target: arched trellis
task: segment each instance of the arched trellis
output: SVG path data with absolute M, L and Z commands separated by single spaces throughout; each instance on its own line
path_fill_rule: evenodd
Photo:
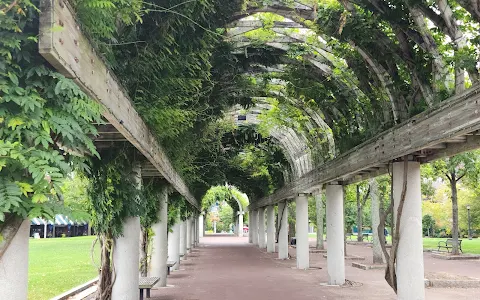
M 291 128 L 284 126 L 276 126 L 271 129 L 269 133 L 272 137 L 279 145 L 283 150 L 290 165 L 292 173 L 291 179 L 298 178 L 310 171 L 314 166 L 311 150 L 308 146 L 307 138 L 300 132 L 296 132 Z M 261 102 L 250 109 L 249 113 L 243 114 L 240 107 L 233 108 L 228 114 L 232 117 L 239 123 L 242 123 L 237 116 L 244 115 L 246 120 L 244 122 L 257 125 L 262 121 L 256 117 L 263 112 L 270 109 L 270 104 Z
M 263 42 L 264 45 L 286 52 L 290 50 L 292 44 L 302 44 L 309 45 L 316 53 L 302 55 L 305 60 L 318 70 L 317 74 L 323 78 L 334 78 L 340 89 L 351 91 L 353 96 L 360 98 L 369 98 L 359 86 L 358 80 L 347 72 L 348 68 L 345 61 L 341 58 L 335 56 L 330 48 L 325 43 L 323 38 L 304 25 L 287 19 L 285 22 L 275 22 L 271 30 L 278 34 L 278 36 L 268 41 Z M 226 25 L 233 30 L 225 32 L 225 39 L 234 43 L 234 48 L 238 49 L 255 46 L 259 43 L 241 35 L 264 27 L 262 20 L 239 20 Z M 392 95 L 384 83 L 382 92 L 386 100 L 390 102 L 391 110 L 387 106 L 383 106 L 384 122 L 389 123 L 393 120 L 397 120 L 401 114 L 398 102 Z M 286 18 L 285 12 L 289 12 L 287 16 L 291 13 L 286 9 L 279 9 L 274 12 Z M 294 60 L 283 57 L 282 60 L 287 64 L 299 64 L 299 62 Z M 287 29 L 298 28 L 309 30 L 309 34 L 301 33 Z M 371 61 L 365 58 L 365 53 L 360 48 L 354 47 L 362 56 L 367 64 Z M 312 35 L 317 36 L 314 44 L 308 42 L 307 38 Z M 345 70 L 339 74 L 332 71 L 332 69 L 338 67 Z M 381 83 L 383 78 L 379 78 Z M 431 104 L 431 101 L 426 102 Z
M 305 42 L 304 35 L 290 29 L 313 29 L 317 21 L 317 7 L 304 4 L 299 1 L 288 2 L 274 1 L 265 5 L 257 4 L 250 5 L 245 12 L 235 14 L 225 26 L 230 29 L 226 34 L 226 38 L 237 37 L 241 34 L 263 27 L 263 22 L 259 19 L 252 19 L 252 15 L 266 12 L 275 14 L 286 18 L 286 22 L 278 21 L 266 27 L 282 36 L 277 44 L 289 44 L 297 42 Z M 383 111 L 385 124 L 397 123 L 407 118 L 412 104 L 408 104 L 403 94 L 394 84 L 391 63 L 386 59 L 380 60 L 363 45 L 357 41 L 346 40 L 352 50 L 356 51 L 371 75 L 370 80 L 375 80 L 374 85 L 364 80 L 362 84 L 355 83 L 349 87 L 356 93 L 365 89 L 365 93 L 369 93 L 372 88 L 377 89 L 376 95 L 371 95 L 374 102 L 380 93 L 385 100 L 390 102 L 391 110 L 389 114 L 384 106 Z M 424 100 L 427 106 L 431 106 L 437 101 L 431 87 L 415 68 L 411 54 L 408 49 L 409 45 L 405 45 L 405 40 L 409 39 L 421 49 L 434 57 L 433 63 L 436 69 L 433 74 L 435 78 L 441 77 L 438 72 L 442 73 L 445 67 L 440 58 L 436 47 L 431 45 L 431 35 L 421 31 L 427 27 L 422 17 L 425 13 L 427 18 L 433 18 L 429 9 L 410 8 L 417 27 L 406 31 L 401 24 L 392 23 L 394 30 L 403 29 L 404 35 L 397 35 L 399 46 L 392 50 L 397 57 L 404 62 L 410 71 L 411 88 L 412 98 Z M 317 52 L 331 62 L 338 61 L 322 40 L 323 35 L 316 33 L 318 40 L 314 45 Z M 346 1 L 341 3 L 347 11 L 354 15 L 358 13 L 352 2 Z M 375 7 L 377 13 L 381 15 L 390 9 Z M 478 74 L 467 70 L 475 83 L 478 78 Z M 379 46 L 387 40 L 392 46 L 392 42 L 383 34 Z M 442 29 L 443 25 L 438 23 L 437 17 L 431 20 Z M 310 62 L 326 71 L 326 69 L 315 61 Z M 270 46 L 274 46 L 271 41 Z

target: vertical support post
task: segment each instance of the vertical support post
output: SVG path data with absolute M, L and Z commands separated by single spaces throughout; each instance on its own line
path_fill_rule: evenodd
M 168 192 L 166 186 L 161 191 L 159 200 L 160 204 L 160 208 L 158 212 L 159 222 L 151 226 L 154 234 L 152 243 L 153 243 L 150 268 L 150 277 L 159 277 L 160 281 L 155 285 L 158 287 L 166 287 L 167 283 L 167 267 L 168 245 L 168 233 L 167 227 L 168 221 Z
M 324 207 L 322 199 L 322 190 L 320 190 L 315 194 L 316 208 L 316 215 L 317 235 L 316 248 L 319 249 L 324 249 L 324 214 L 325 214 Z
M 288 248 L 288 212 L 287 201 L 285 201 L 278 203 L 278 221 L 277 221 L 279 228 L 278 233 L 279 231 L 278 238 L 278 259 L 289 259 Z
M 243 221 L 243 216 L 244 212 L 243 211 L 239 213 L 238 218 L 238 235 L 239 237 L 243 237 L 243 226 L 244 228 Z
M 20 226 L 16 234 L 0 260 L 0 299 L 27 299 L 28 281 L 28 264 L 30 221 L 29 219 L 25 219 Z
M 192 232 L 190 219 L 187 219 L 186 222 L 186 245 L 187 253 L 190 253 L 191 251 L 191 241 L 192 239 L 191 234 Z
M 114 242 L 113 261 L 115 268 L 116 277 L 112 289 L 112 299 L 117 299 L 134 300 L 138 299 L 139 267 L 139 261 L 140 225 L 140 217 L 128 217 L 125 221 L 123 227 L 123 236 L 116 238 Z M 139 163 L 132 170 L 138 188 L 141 189 L 141 168 Z
M 178 270 L 180 262 L 179 258 L 180 236 L 180 219 L 178 215 L 175 223 L 172 227 L 168 233 L 168 258 L 170 261 L 174 261 L 177 263 L 171 268 L 174 270 Z
M 253 243 L 253 225 L 252 221 L 253 217 L 253 210 L 249 210 L 249 216 L 248 229 L 248 233 L 249 243 Z
M 343 186 L 336 184 L 328 184 L 326 188 L 326 199 L 327 221 L 327 264 L 328 284 L 333 285 L 343 285 L 345 282 L 345 273 L 344 230 Z
M 299 194 L 296 198 L 296 253 L 297 269 L 309 269 L 309 252 L 308 229 L 308 199 L 307 194 Z
M 275 212 L 274 207 L 275 206 L 271 205 L 267 207 L 267 252 L 272 253 L 276 252 L 275 251 Z
M 266 248 L 266 236 L 265 231 L 266 233 L 265 226 L 265 208 L 263 207 L 258 209 L 258 244 L 259 248 L 263 249 Z
M 371 178 L 369 183 L 370 185 L 371 209 L 372 231 L 372 244 L 373 264 L 381 264 L 385 263 L 385 258 L 382 250 L 378 233 L 378 227 L 380 223 L 380 204 L 378 194 L 378 184 L 375 178 Z
M 199 216 L 199 238 L 203 238 L 204 236 L 204 212 L 201 212 Z
M 186 241 L 187 235 L 186 221 L 182 221 L 180 224 L 180 245 L 179 252 L 180 256 L 183 256 L 183 259 L 181 257 L 181 260 L 183 260 L 186 258 L 186 254 L 187 254 L 186 250 L 187 240 Z
M 193 245 L 193 247 L 197 247 L 198 243 L 197 232 L 198 234 L 198 222 L 197 224 L 198 218 L 194 215 L 192 218 L 193 226 L 192 230 L 193 230 L 192 234 L 194 238 Z
M 192 229 L 193 230 L 192 234 L 194 238 L 194 247 L 197 247 L 198 239 L 197 240 L 198 227 L 197 223 L 198 219 L 196 215 L 195 214 L 192 218 L 192 221 L 194 225 Z
M 236 216 L 235 214 L 234 220 L 235 219 L 233 227 L 233 232 L 234 236 L 238 236 L 238 211 Z
M 259 235 L 258 234 L 258 212 L 257 210 L 253 210 L 250 220 L 251 225 L 252 237 L 252 242 L 254 245 L 258 245 L 259 241 L 258 240 Z
M 422 229 L 422 210 L 421 189 L 420 166 L 419 162 L 408 162 L 406 194 L 399 228 L 400 240 L 398 247 L 396 260 L 397 290 L 397 299 L 425 299 L 424 274 L 423 248 Z M 394 211 L 395 220 L 397 220 L 397 214 L 404 183 L 404 162 L 395 162 L 393 165 L 393 189 Z

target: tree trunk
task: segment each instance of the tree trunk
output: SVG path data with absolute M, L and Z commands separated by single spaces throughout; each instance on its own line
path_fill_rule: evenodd
M 147 277 L 148 271 L 148 229 L 143 227 L 142 227 L 140 243 L 140 276 L 143 277 Z
M 112 235 L 109 232 L 108 234 L 99 236 L 100 243 L 101 247 L 101 266 L 99 272 L 99 278 L 97 292 L 95 300 L 110 300 L 113 286 L 115 279 L 115 272 L 113 264 L 112 256 L 114 244 Z
M 459 253 L 458 240 L 459 236 L 458 227 L 458 207 L 457 184 L 457 180 L 455 171 L 450 173 L 450 178 L 449 178 L 451 189 L 452 211 L 452 241 L 453 239 L 452 248 L 452 254 L 454 255 L 458 255 Z
M 10 244 L 20 228 L 24 220 L 24 219 L 14 214 L 7 213 L 5 216 L 5 221 L 0 226 L 0 260 L 8 248 Z
M 319 249 L 324 249 L 324 242 L 323 238 L 324 232 L 324 215 L 323 196 L 322 191 L 319 191 L 319 193 L 315 195 L 316 203 L 316 212 L 317 220 L 316 218 L 317 228 L 317 237 L 316 248 Z
M 356 190 L 357 210 L 357 241 L 362 242 L 363 242 L 363 212 L 360 194 L 360 185 L 357 184 L 356 186 Z

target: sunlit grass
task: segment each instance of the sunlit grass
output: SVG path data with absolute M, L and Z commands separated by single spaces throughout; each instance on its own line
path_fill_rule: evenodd
M 94 278 L 98 275 L 95 267 L 92 263 L 90 254 L 92 243 L 95 238 L 94 236 L 86 236 L 84 237 L 46 239 L 31 239 L 29 245 L 29 284 L 28 299 L 42 300 L 51 298 L 74 287 L 86 282 Z M 98 251 L 96 251 L 96 257 L 98 257 Z

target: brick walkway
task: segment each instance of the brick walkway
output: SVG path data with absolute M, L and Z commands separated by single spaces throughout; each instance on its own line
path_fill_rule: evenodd
M 249 244 L 247 238 L 218 236 L 202 238 L 200 247 L 194 250 L 187 260 L 182 262 L 180 270 L 173 273 L 168 279 L 168 284 L 174 286 L 152 291 L 152 299 L 159 300 L 248 300 L 291 299 L 295 300 L 314 299 L 396 299 L 395 295 L 383 278 L 383 271 L 379 270 L 365 271 L 350 267 L 350 262 L 346 262 L 346 274 L 348 279 L 361 285 L 353 287 L 330 287 L 321 285 L 327 281 L 326 260 L 321 254 L 310 254 L 312 269 L 307 271 L 298 270 L 294 269 L 295 259 L 285 261 L 275 260 L 276 254 L 269 254 Z M 468 299 L 480 299 L 480 289 L 426 289 L 427 299 L 453 299 L 457 300 Z M 352 246 L 351 254 L 360 250 L 359 246 Z

